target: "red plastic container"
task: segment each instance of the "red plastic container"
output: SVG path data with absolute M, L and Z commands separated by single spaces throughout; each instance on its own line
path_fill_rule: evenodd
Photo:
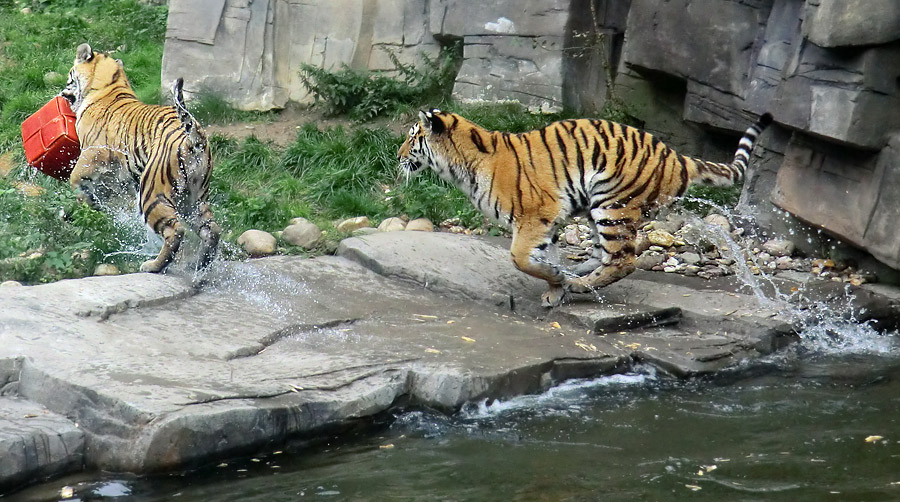
M 63 180 L 68 180 L 69 176 L 80 153 L 80 147 L 75 128 L 76 117 L 65 98 L 57 96 L 23 122 L 21 128 L 24 147 L 28 164 L 36 168 L 44 174 Z

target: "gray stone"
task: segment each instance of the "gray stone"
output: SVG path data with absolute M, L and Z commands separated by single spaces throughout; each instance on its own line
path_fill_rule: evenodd
M 804 35 L 815 44 L 824 47 L 862 46 L 887 43 L 900 39 L 900 4 L 893 0 L 818 0 L 805 2 L 806 10 L 803 26 Z
M 793 254 L 795 247 L 794 243 L 792 241 L 785 239 L 771 239 L 763 243 L 762 248 L 771 255 L 777 257 L 789 257 Z
M 282 237 L 285 241 L 292 245 L 298 246 L 307 249 L 312 249 L 323 239 L 323 233 L 319 227 L 313 223 L 301 218 L 299 219 L 295 218 L 289 226 L 284 229 Z
M 484 35 L 507 34 L 521 36 L 539 36 L 549 33 L 563 33 L 568 19 L 569 2 L 562 0 L 536 1 L 502 0 L 491 2 L 473 2 L 465 0 L 432 0 L 430 7 L 431 16 L 430 25 L 434 35 L 459 37 L 473 35 Z
M 681 377 L 731 368 L 776 349 L 792 338 L 774 331 L 785 319 L 755 303 L 754 296 L 668 282 L 656 274 L 641 271 L 598 292 L 603 302 L 592 295 L 578 295 L 568 304 L 549 313 L 538 305 L 545 284 L 516 270 L 509 260 L 508 239 L 482 239 L 445 233 L 399 232 L 344 240 L 337 255 L 310 259 L 282 256 L 241 263 L 217 263 L 201 291 L 177 275 L 136 274 L 82 279 L 4 291 L 4 308 L 0 313 L 0 380 L 37 406 L 74 420 L 84 438 L 84 465 L 94 469 L 145 472 L 187 467 L 239 454 L 296 437 L 308 437 L 378 415 L 402 400 L 453 412 L 466 402 L 538 392 L 564 379 L 619 372 L 640 361 Z M 161 323 L 179 328 L 161 332 L 154 327 Z M 630 328 L 656 324 L 649 332 Z M 2 432 L 18 430 L 14 426 L 0 426 Z M 679 275 L 668 280 L 689 281 Z
M 688 265 L 696 265 L 700 264 L 701 258 L 698 253 L 690 252 L 676 254 L 676 258 L 680 261 Z
M 563 106 L 562 97 L 563 81 L 562 52 L 564 48 L 564 41 L 561 35 L 534 36 L 498 35 L 466 36 L 462 63 L 453 92 L 458 98 L 466 100 L 482 100 L 515 99 L 529 106 L 548 111 L 557 110 Z
M 258 257 L 271 255 L 275 252 L 276 240 L 274 236 L 266 231 L 252 229 L 244 232 L 238 238 L 237 243 L 252 257 Z
M 679 0 L 661 3 L 649 0 L 632 0 L 627 22 L 626 41 L 622 56 L 624 63 L 634 67 L 656 71 L 706 84 L 721 90 L 735 94 L 742 90 L 745 76 L 749 71 L 752 53 L 758 26 L 768 13 L 767 9 L 752 2 L 747 3 L 716 0 Z M 692 34 L 685 38 L 684 33 Z
M 771 196 L 772 202 L 804 221 L 814 226 L 828 228 L 830 233 L 865 248 L 864 233 L 882 187 L 885 165 L 876 163 L 876 158 L 870 154 L 839 148 L 824 142 L 795 136 L 788 146 L 782 165 L 777 175 L 777 184 Z
M 83 468 L 84 444 L 84 435 L 74 423 L 61 416 L 51 412 L 41 405 L 19 398 L 6 396 L 0 398 L 0 493 L 12 488 L 18 488 L 32 482 L 79 471 Z

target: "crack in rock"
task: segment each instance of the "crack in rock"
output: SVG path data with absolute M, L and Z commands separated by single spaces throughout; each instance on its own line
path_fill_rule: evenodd
M 360 320 L 355 318 L 353 319 L 340 319 L 313 324 L 309 324 L 301 323 L 293 324 L 277 330 L 261 338 L 257 344 L 240 348 L 231 352 L 226 355 L 225 360 L 230 361 L 238 359 L 256 356 L 260 354 L 271 346 L 288 337 L 299 333 L 321 329 L 328 329 L 343 326 L 351 325 Z
M 98 321 L 104 321 L 114 314 L 119 314 L 131 309 L 135 309 L 161 306 L 174 301 L 184 300 L 196 295 L 199 291 L 197 288 L 191 288 L 169 295 L 146 299 L 130 299 L 122 301 L 109 305 L 96 306 L 83 310 L 76 311 L 75 315 L 79 317 L 98 317 Z

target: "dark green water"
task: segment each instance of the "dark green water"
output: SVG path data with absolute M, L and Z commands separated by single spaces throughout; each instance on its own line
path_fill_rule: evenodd
M 60 500 L 59 489 L 66 485 L 74 487 L 76 500 L 130 501 L 375 501 L 666 501 L 670 500 L 751 501 L 900 501 L 900 359 L 895 336 L 876 340 L 875 352 L 823 354 L 800 347 L 772 360 L 711 381 L 676 382 L 649 374 L 635 374 L 567 384 L 546 394 L 499 403 L 472 405 L 453 418 L 419 411 L 399 414 L 387 429 L 346 442 L 309 449 L 287 445 L 279 452 L 265 451 L 253 459 L 241 459 L 193 473 L 151 478 L 135 478 L 104 474 L 60 480 L 16 494 L 8 500 Z

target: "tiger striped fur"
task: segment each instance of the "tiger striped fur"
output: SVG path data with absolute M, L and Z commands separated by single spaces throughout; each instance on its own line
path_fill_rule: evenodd
M 164 243 L 157 257 L 141 264 L 141 272 L 161 272 L 171 263 L 182 242 L 186 224 L 200 235 L 201 247 L 197 270 L 205 269 L 215 256 L 221 231 L 207 203 L 212 163 L 207 138 L 185 106 L 182 93 L 183 79 L 176 80 L 172 89 L 175 106 L 146 105 L 137 99 L 126 76 L 121 62 L 101 53 L 94 52 L 88 44 L 82 44 L 77 48 L 75 61 L 62 96 L 69 100 L 76 115 L 76 132 L 80 140 L 81 153 L 70 177 L 70 183 L 92 207 L 98 208 L 103 201 L 102 187 L 117 183 L 122 177 L 137 190 L 139 207 L 147 225 L 163 238 Z
M 481 213 L 512 228 L 511 259 L 519 270 L 548 282 L 550 288 L 542 297 L 544 306 L 555 306 L 562 302 L 567 292 L 585 292 L 611 284 L 634 271 L 636 234 L 643 214 L 684 194 L 691 182 L 725 187 L 740 180 L 746 169 L 755 140 L 773 119 L 768 112 L 746 131 L 730 164 L 711 162 L 678 154 L 648 133 L 610 121 L 583 119 L 558 121 L 538 130 L 515 134 L 487 130 L 456 114 L 433 109 L 419 114 L 419 121 L 412 126 L 398 153 L 401 170 L 408 175 L 428 165 L 445 180 L 459 186 Z M 561 268 L 556 257 L 557 226 L 572 216 L 586 215 L 592 229 L 593 246 L 590 260 L 571 274 Z

